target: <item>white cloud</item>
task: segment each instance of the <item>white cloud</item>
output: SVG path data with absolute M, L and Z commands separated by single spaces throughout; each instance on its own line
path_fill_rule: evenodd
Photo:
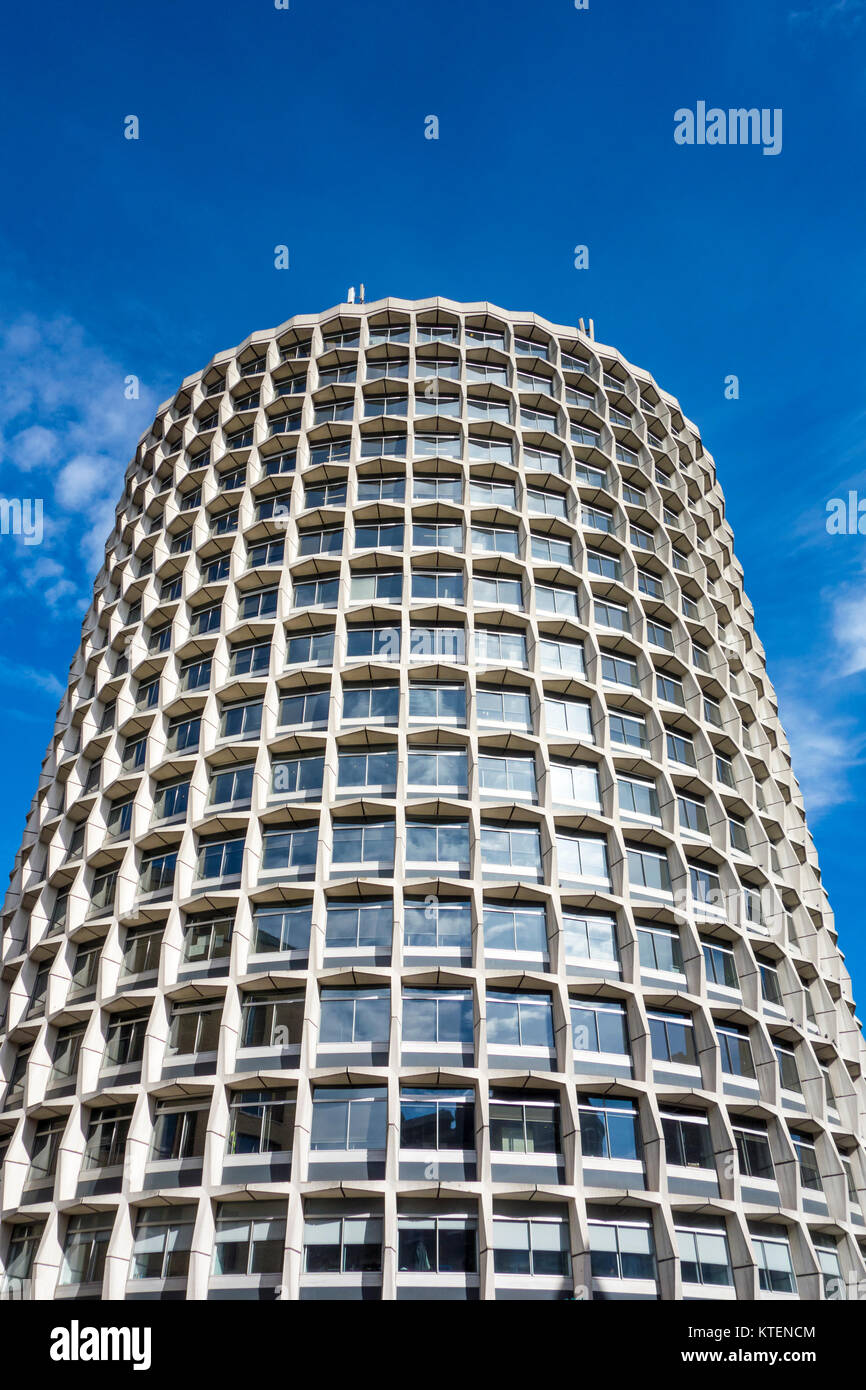
M 80 549 L 88 564 L 90 574 L 94 578 L 103 564 L 105 557 L 105 544 L 114 526 L 115 520 L 115 499 L 109 498 L 101 501 L 90 513 L 90 524 L 81 535 Z
M 34 593 L 55 612 L 87 604 L 94 576 L 102 563 L 104 544 L 114 524 L 114 509 L 122 491 L 125 470 L 142 430 L 148 426 L 158 403 L 154 394 L 142 388 L 140 400 L 126 399 L 125 378 L 137 365 L 117 363 L 91 341 L 78 323 L 62 315 L 47 320 L 25 314 L 0 331 L 0 456 L 4 463 L 4 496 L 44 499 L 44 538 L 41 546 L 24 548 L 14 536 L 3 537 L 0 546 L 0 596 L 10 602 Z
M 866 586 L 857 586 L 846 585 L 831 597 L 832 610 L 831 619 L 833 637 L 837 646 L 841 663 L 837 673 L 841 676 L 853 675 L 866 669 Z
M 59 453 L 59 445 L 54 432 L 40 425 L 33 425 L 21 431 L 10 440 L 8 447 L 9 461 L 20 470 L 26 472 L 51 462 Z
M 51 672 L 47 672 L 11 661 L 0 659 L 0 685 L 20 687 L 25 686 L 44 692 L 59 700 L 63 695 L 65 687 Z
M 855 798 L 849 780 L 850 771 L 862 762 L 864 735 L 857 732 L 854 722 L 839 716 L 830 716 L 813 701 L 795 697 L 782 699 L 780 709 L 790 746 L 793 769 L 801 787 L 808 819 L 815 822 L 826 812 Z
M 789 21 L 796 26 L 814 25 L 825 30 L 835 24 L 851 29 L 858 27 L 866 14 L 866 0 L 812 0 L 808 8 L 789 12 Z
M 103 455 L 78 454 L 63 467 L 58 476 L 56 486 L 56 497 L 61 504 L 75 511 L 85 511 L 95 499 L 104 493 L 106 476 L 112 477 L 114 469 L 112 460 Z

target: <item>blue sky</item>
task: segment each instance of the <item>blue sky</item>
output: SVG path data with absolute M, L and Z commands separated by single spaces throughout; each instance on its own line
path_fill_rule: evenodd
M 130 452 L 157 405 L 189 373 L 251 332 L 343 300 L 348 284 L 365 280 L 368 298 L 440 294 L 536 311 L 564 324 L 592 315 L 597 333 L 677 395 L 716 459 L 745 576 L 858 998 L 866 998 L 866 937 L 861 929 L 857 873 L 866 789 L 866 536 L 828 536 L 826 501 L 866 487 L 864 436 L 864 167 L 866 0 L 659 0 L 593 0 L 580 12 L 571 0 L 438 0 L 436 6 L 395 0 L 292 0 L 287 12 L 267 0 L 46 4 L 7 13 L 1 84 L 3 203 L 0 224 L 0 484 L 4 497 L 43 497 L 46 534 L 38 547 L 0 535 L 0 707 L 7 736 L 0 827 L 0 863 L 11 867 Z M 673 140 L 675 110 L 696 106 L 782 108 L 783 149 L 773 158 L 756 147 L 679 146 Z M 140 400 L 123 398 L 127 374 L 141 378 Z M 124 117 L 139 117 L 140 140 L 123 139 Z M 275 245 L 289 246 L 290 269 L 274 269 Z M 439 141 L 424 140 L 425 116 L 439 117 Z M 589 247 L 589 269 L 574 269 L 575 245 Z M 740 399 L 724 399 L 727 375 L 739 377 Z

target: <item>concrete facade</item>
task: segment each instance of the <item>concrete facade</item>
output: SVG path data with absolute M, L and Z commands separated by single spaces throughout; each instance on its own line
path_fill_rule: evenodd
M 865 1277 L 863 1040 L 712 460 L 672 395 L 586 331 L 488 305 L 437 299 L 345 305 L 293 319 L 217 356 L 164 404 L 136 450 L 5 900 L 0 941 L 0 1252 L 4 1296 L 46 1299 L 804 1299 L 852 1297 Z

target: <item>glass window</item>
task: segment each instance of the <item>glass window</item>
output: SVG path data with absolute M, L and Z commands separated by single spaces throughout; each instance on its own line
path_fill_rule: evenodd
M 584 648 L 582 643 L 573 641 L 562 641 L 543 637 L 539 639 L 540 661 L 542 669 L 581 675 L 585 674 Z
M 667 857 L 665 853 L 640 850 L 626 846 L 630 885 L 667 893 L 671 892 L 671 884 Z
M 681 793 L 678 797 L 678 813 L 680 828 L 705 835 L 709 835 L 709 825 L 704 801 L 684 796 Z
M 796 1293 L 797 1289 L 789 1244 L 786 1237 L 771 1239 L 752 1235 L 752 1244 L 756 1262 L 758 1267 L 759 1286 L 762 1291 L 778 1293 Z
M 832 1244 L 825 1246 L 816 1245 L 815 1250 L 822 1276 L 824 1295 L 826 1299 L 843 1299 L 847 1298 L 837 1247 Z
M 448 501 L 460 503 L 462 499 L 462 479 L 458 476 L 447 475 L 443 476 L 432 474 L 416 474 L 413 481 L 413 501 Z
M 731 1025 L 723 1027 L 717 1024 L 716 1031 L 720 1049 L 722 1073 L 752 1078 L 756 1076 L 748 1030 Z
M 774 1049 L 779 1069 L 780 1083 L 783 1089 L 799 1093 L 801 1088 L 794 1050 L 777 1042 L 773 1042 Z
M 215 1275 L 231 1275 L 242 1276 L 271 1273 L 278 1274 L 282 1270 L 286 1228 L 284 1203 L 254 1202 L 219 1203 L 217 1213 L 213 1271 Z
M 501 553 L 515 556 L 519 555 L 519 540 L 517 528 L 481 526 L 476 525 L 471 528 L 471 544 L 473 555 L 480 552 L 493 553 Z
M 81 1170 L 118 1166 L 123 1163 L 129 1126 L 132 1116 L 132 1105 L 90 1109 L 88 1130 Z
M 405 1149 L 473 1151 L 475 1147 L 474 1104 L 474 1090 L 461 1090 L 403 1087 L 400 1094 L 401 1126 L 400 1146 Z
M 528 693 L 504 688 L 490 689 L 478 686 L 476 697 L 477 720 L 481 723 L 493 723 L 504 724 L 530 731 L 532 727 L 530 698 Z
M 254 700 L 243 704 L 229 705 L 223 710 L 220 734 L 222 738 L 257 738 L 262 728 L 262 700 Z M 282 715 L 282 704 L 279 711 Z
M 295 582 L 293 592 L 293 607 L 330 606 L 335 606 L 338 599 L 339 579 L 323 578 L 312 580 Z
M 213 806 L 229 805 L 237 803 L 249 804 L 252 793 L 254 764 L 250 763 L 241 766 L 235 765 L 215 772 L 211 777 L 209 796 L 209 804 Z
M 409 684 L 409 713 L 410 721 L 421 723 L 439 722 L 461 726 L 466 724 L 466 700 L 465 687 L 461 685 L 436 684 L 430 685 Z
M 667 756 L 669 760 L 692 768 L 698 766 L 693 741 L 689 736 L 667 730 L 666 737 Z
M 439 898 L 432 895 L 424 899 L 404 897 L 404 943 L 406 947 L 421 949 L 455 948 L 463 953 L 471 950 L 471 908 L 468 900 Z
M 398 1268 L 400 1272 L 437 1273 L 477 1273 L 477 1222 L 475 1218 L 450 1216 L 420 1218 L 398 1215 Z
M 347 1273 L 376 1272 L 382 1269 L 383 1222 L 381 1217 L 363 1216 L 329 1216 L 315 1217 L 307 1216 L 304 1231 L 304 1273 Z
M 554 1042 L 551 997 L 544 993 L 518 993 L 503 991 L 487 991 L 487 1032 L 489 1045 L 493 1046 L 554 1048 Z
M 154 820 L 163 820 L 183 817 L 187 814 L 190 781 L 187 777 L 182 780 L 158 784 L 154 799 Z
M 674 1166 L 713 1169 L 715 1165 L 708 1118 L 703 1112 L 678 1109 L 660 1112 L 667 1163 Z
M 321 1020 L 319 1038 L 320 1043 L 387 1043 L 390 1035 L 390 995 L 387 988 L 360 990 L 322 988 L 321 993 Z
M 481 857 L 484 870 L 510 869 L 517 876 L 524 875 L 538 879 L 542 876 L 540 833 L 537 826 L 513 826 L 481 823 Z
M 618 800 L 620 810 L 627 814 L 659 819 L 660 815 L 659 801 L 655 783 L 628 777 L 618 777 Z
M 522 582 L 518 579 L 489 577 L 476 575 L 473 580 L 473 598 L 477 605 L 497 604 L 515 607 L 523 607 L 523 595 Z
M 606 842 L 604 837 L 594 836 L 557 834 L 556 845 L 560 879 L 582 879 L 605 884 L 609 883 L 609 874 Z
M 617 631 L 630 632 L 631 626 L 627 607 L 595 599 L 593 607 L 594 621 L 596 625 Z
M 293 635 L 288 636 L 286 665 L 312 663 L 327 665 L 333 663 L 334 645 L 334 629 L 325 629 L 316 633 L 297 636 Z
M 484 506 L 495 506 L 499 505 L 511 508 L 516 508 L 515 487 L 513 483 L 492 479 L 483 479 L 473 478 L 470 482 L 470 500 L 473 505 Z M 507 405 L 505 409 L 507 419 Z
M 792 1131 L 791 1139 L 798 1162 L 801 1184 L 805 1189 L 822 1192 L 822 1184 L 816 1149 L 814 1140 L 814 1136 Z
M 652 1055 L 654 1061 L 693 1066 L 697 1064 L 692 1021 L 689 1016 L 675 1013 L 651 1012 L 648 1016 Z
M 702 865 L 689 864 L 691 898 L 696 902 L 709 907 L 717 908 L 723 906 L 723 898 L 719 876 L 715 871 Z
M 181 690 L 190 691 L 206 687 L 210 685 L 212 664 L 209 658 L 182 663 L 180 674 L 180 680 Z
M 38 1121 L 30 1144 L 30 1161 L 26 1182 L 26 1186 L 41 1186 L 54 1179 L 61 1140 L 65 1130 L 68 1116 L 64 1116 Z
M 59 1281 L 61 1285 L 78 1284 L 102 1284 L 108 1247 L 113 1226 L 115 1213 L 111 1211 L 69 1217 Z
M 694 1230 L 678 1227 L 676 1232 L 683 1283 L 717 1286 L 732 1286 L 733 1282 L 727 1239 L 723 1227 L 716 1230 L 701 1228 Z
M 568 1221 L 563 1218 L 553 1219 L 523 1220 L 501 1217 L 493 1220 L 494 1269 L 496 1273 L 535 1276 L 566 1276 L 570 1269 L 570 1247 Z
M 593 961 L 614 963 L 618 961 L 615 918 L 609 916 L 564 912 L 563 925 L 566 959 L 574 961 Z
M 386 1087 L 331 1087 L 315 1086 L 313 1093 L 313 1115 L 310 1145 L 312 1150 L 384 1150 L 386 1146 L 387 1126 L 387 1114 Z
M 770 1004 L 781 1006 L 783 1001 L 778 972 L 776 965 L 758 958 L 758 964 L 760 973 L 763 999 Z
M 465 794 L 468 783 L 467 754 L 464 750 L 455 751 L 429 750 L 414 750 L 410 747 L 408 755 L 408 784 L 410 788 L 443 788 L 455 793 Z
M 463 575 L 458 571 L 441 570 L 425 571 L 412 571 L 411 586 L 411 595 L 413 599 L 433 601 L 438 600 L 460 604 L 464 602 L 463 589 Z
M 649 740 L 646 729 L 646 721 L 638 715 L 626 715 L 617 710 L 611 710 L 609 717 L 611 742 L 621 744 L 627 748 L 649 748 Z
M 199 879 L 208 879 L 238 877 L 241 873 L 245 840 L 244 835 L 228 837 L 203 838 L 199 843 L 197 871 Z
M 78 1069 L 78 1065 L 85 1028 L 85 1024 L 74 1024 L 58 1030 L 53 1052 L 51 1069 L 48 1082 L 50 1088 L 75 1079 Z M 9 1094 L 12 1089 L 11 1082 L 6 1098 L 7 1108 L 9 1103 Z M 23 1050 L 19 1049 L 18 1058 Z
M 9 1076 L 9 1080 L 4 1099 L 3 1108 L 7 1110 L 18 1107 L 23 1102 L 26 1080 L 28 1060 L 32 1052 L 32 1044 L 21 1044 L 15 1050 L 15 1059 Z M 9 1137 L 4 1135 L 4 1139 Z
M 530 756 L 511 756 L 479 753 L 478 758 L 479 783 L 482 792 L 507 798 L 511 796 L 535 800 L 537 795 L 534 758 Z
M 309 947 L 312 919 L 312 904 L 306 903 L 298 906 L 261 906 L 254 909 L 252 952 L 256 954 L 276 952 L 307 951 Z
M 380 864 L 387 868 L 393 866 L 395 829 L 393 820 L 363 822 L 335 822 L 333 829 L 332 861 L 334 865 L 346 864 Z
M 251 1090 L 233 1092 L 230 1097 L 227 1154 L 246 1154 L 287 1153 L 291 1151 L 295 1114 L 295 1099 L 293 1094 L 285 1090 Z
M 299 1047 L 301 1043 L 304 1017 L 304 996 L 302 990 L 275 992 L 243 993 L 240 1038 L 240 1047 Z
M 757 1178 L 772 1181 L 776 1178 L 766 1127 L 759 1122 L 753 1121 L 734 1121 L 733 1130 L 742 1177 Z
M 590 1220 L 588 1225 L 591 1256 L 591 1270 L 593 1278 L 655 1280 L 655 1261 L 651 1226 L 647 1224 Z
M 345 902 L 332 898 L 327 904 L 326 938 L 326 949 L 352 949 L 366 947 L 387 947 L 391 944 L 393 920 L 393 906 L 391 900 L 365 900 Z
M 554 803 L 569 803 L 593 809 L 601 808 L 598 771 L 592 763 L 551 763 L 550 770 L 552 799 Z
M 449 1043 L 472 1044 L 474 1040 L 472 990 L 430 990 L 415 988 L 403 988 L 403 1043 Z
M 194 1203 L 178 1206 L 146 1208 L 139 1211 L 135 1232 L 134 1247 L 130 1277 L 134 1279 L 183 1277 L 187 1275 L 196 1211 Z
M 404 544 L 404 527 L 402 523 L 392 522 L 371 522 L 365 523 L 359 522 L 355 524 L 354 543 L 354 550 L 358 550 L 375 548 L 384 549 L 402 549 Z
M 507 951 L 524 952 L 546 956 L 547 950 L 546 911 L 542 904 L 530 904 L 510 905 L 485 903 L 483 913 L 485 951 L 490 952 Z
M 602 651 L 602 676 L 604 683 L 627 686 L 638 689 L 639 685 L 638 669 L 636 662 L 626 657 L 616 657 L 609 653 Z
M 425 626 L 413 624 L 410 630 L 410 658 L 416 660 L 440 657 L 446 660 L 461 663 L 465 661 L 465 633 L 463 627 Z
M 230 671 L 232 675 L 256 675 L 267 674 L 270 662 L 270 643 L 266 641 L 233 648 L 231 652 Z
M 543 1091 L 534 1091 L 529 1098 L 516 1091 L 495 1090 L 490 1093 L 490 1148 L 493 1153 L 534 1153 L 557 1154 L 561 1152 L 559 1102 L 555 1096 Z
M 349 627 L 347 631 L 347 655 L 348 659 L 376 657 L 385 661 L 398 661 L 400 656 L 401 636 L 399 625 L 389 627 Z
M 271 791 L 274 796 L 299 794 L 313 796 L 321 794 L 324 765 L 324 756 L 306 756 L 273 762 L 271 773 Z
M 218 1046 L 222 1007 L 221 1002 L 214 1006 L 204 1007 L 197 1004 L 174 1004 L 172 1008 L 167 1049 L 167 1055 L 192 1054 L 202 1052 L 215 1052 Z
M 536 610 L 541 613 L 551 613 L 559 615 L 577 617 L 579 612 L 577 594 L 574 590 L 554 587 L 537 584 L 535 588 Z
M 571 999 L 570 1006 L 573 1045 L 576 1052 L 599 1052 L 618 1055 L 628 1055 L 629 1049 L 625 1009 L 622 1004 L 579 999 Z
M 338 785 L 341 790 L 387 789 L 392 790 L 396 786 L 397 768 L 397 750 L 385 750 L 372 752 L 361 751 L 353 752 L 341 752 L 338 756 Z
M 646 970 L 662 971 L 670 973 L 683 974 L 683 962 L 679 936 L 678 932 L 672 929 L 639 922 L 636 926 L 638 941 L 641 967 Z
M 344 685 L 342 719 L 344 723 L 354 721 L 373 721 L 385 724 L 392 724 L 398 722 L 400 689 L 398 684 L 371 686 L 354 686 Z
M 45 1221 L 37 1223 L 13 1226 L 6 1258 L 3 1286 L 6 1297 L 14 1299 L 20 1289 L 23 1297 L 23 1281 L 30 1279 L 34 1261 L 45 1227 Z
M 106 1051 L 103 1064 L 104 1068 L 124 1066 L 142 1062 L 145 1032 L 150 1009 L 128 1013 L 110 1014 L 107 1029 Z
M 139 888 L 142 893 L 153 893 L 171 889 L 174 882 L 177 858 L 177 850 L 166 853 L 152 853 L 142 856 Z
M 209 1102 L 195 1102 L 190 1099 L 175 1101 L 156 1101 L 149 1161 L 172 1161 L 203 1156 L 207 1131 Z
M 584 1158 L 605 1159 L 636 1160 L 641 1157 L 642 1150 L 637 1107 L 633 1101 L 620 1098 L 583 1095 L 579 1097 L 579 1113 L 582 1154 Z
M 288 829 L 266 832 L 264 838 L 264 847 L 262 865 L 263 871 L 295 869 L 305 873 L 312 871 L 316 861 L 318 836 L 318 827 L 299 826 Z

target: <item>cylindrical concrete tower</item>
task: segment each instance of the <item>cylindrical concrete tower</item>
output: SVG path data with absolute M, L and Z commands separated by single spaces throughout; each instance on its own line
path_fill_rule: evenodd
M 11 881 L 0 934 L 0 1260 L 6 1294 L 48 1299 L 809 1299 L 844 1296 L 865 1273 L 863 1041 L 712 462 L 675 399 L 613 349 L 534 314 L 438 299 L 343 305 L 255 335 L 186 380 L 137 446 Z

